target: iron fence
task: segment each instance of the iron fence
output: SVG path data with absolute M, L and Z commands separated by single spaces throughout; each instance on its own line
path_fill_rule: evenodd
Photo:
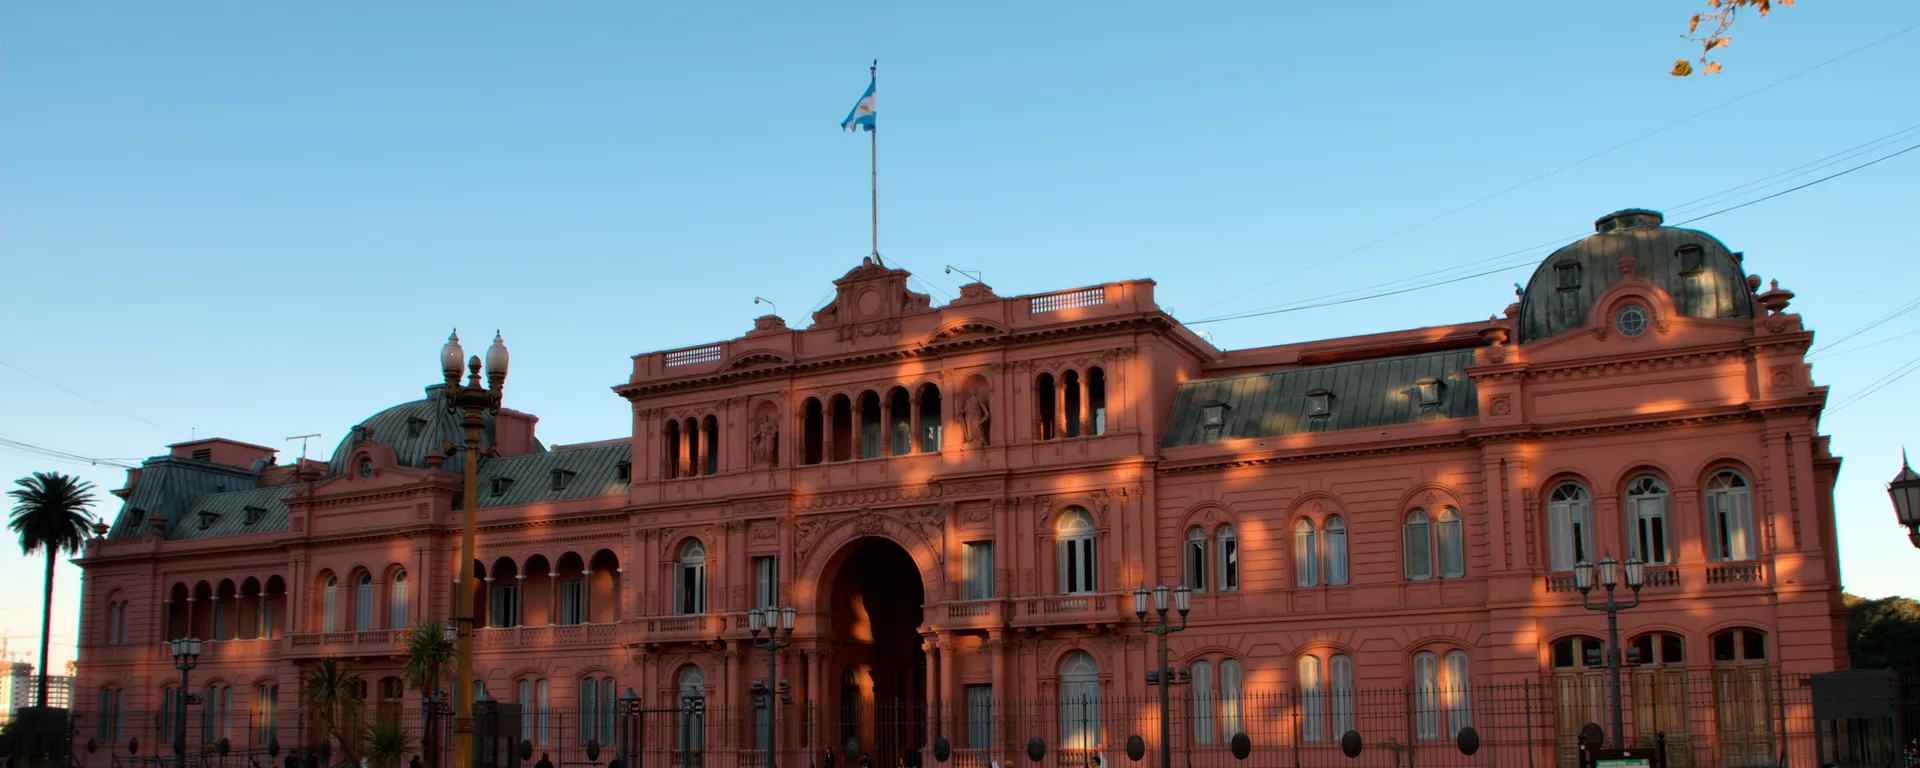
M 505 703 L 475 727 L 491 768 L 613 766 L 621 768 L 859 768 L 863 759 L 874 768 L 1076 768 L 1132 765 L 1128 741 L 1138 736 L 1145 766 L 1159 766 L 1162 708 L 1158 698 L 1090 697 L 1061 699 L 783 704 L 773 716 L 753 705 L 693 699 L 647 704 L 629 700 L 590 711 Z M 1583 730 L 1608 728 L 1611 712 L 1605 675 L 1583 672 L 1450 689 L 1407 686 L 1250 692 L 1243 695 L 1195 698 L 1187 687 L 1172 690 L 1166 727 L 1173 764 L 1181 768 L 1311 768 L 1444 768 L 1448 767 L 1577 768 Z M 1623 741 L 1632 748 L 1663 744 L 1670 768 L 1920 766 L 1920 683 L 1889 684 L 1886 690 L 1828 686 L 1817 693 L 1812 679 L 1755 667 L 1706 673 L 1642 669 L 1623 674 Z M 218 724 L 190 711 L 185 748 L 189 768 L 285 768 L 286 758 L 314 752 L 317 765 L 353 764 L 367 752 L 317 733 L 296 706 L 270 719 L 238 712 Z M 76 724 L 77 761 L 97 768 L 173 768 L 176 756 L 163 714 L 80 712 Z M 409 757 L 423 754 L 423 765 L 452 766 L 451 717 L 428 717 L 416 701 L 404 706 L 367 705 L 366 717 L 395 719 L 417 736 Z M 433 760 L 419 734 L 432 732 L 441 758 Z M 763 749 L 769 730 L 778 740 L 772 765 Z M 1037 762 L 1028 756 L 1028 743 L 1037 738 L 1045 748 Z M 1247 755 L 1235 756 L 1236 734 L 1247 736 Z M 949 747 L 943 756 L 933 746 L 943 738 Z M 1360 752 L 1346 754 L 1356 737 Z

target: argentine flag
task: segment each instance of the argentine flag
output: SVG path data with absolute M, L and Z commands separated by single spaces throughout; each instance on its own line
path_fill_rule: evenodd
M 843 130 L 857 131 L 863 128 L 868 131 L 874 131 L 876 126 L 876 94 L 875 83 L 871 83 L 842 124 Z

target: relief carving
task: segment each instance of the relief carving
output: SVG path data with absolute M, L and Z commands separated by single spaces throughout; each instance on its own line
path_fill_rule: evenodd
M 986 447 L 989 443 L 988 431 L 991 417 L 984 385 L 970 389 L 966 394 L 960 408 L 964 445 L 968 448 L 978 449 Z
M 774 467 L 776 462 L 775 447 L 777 443 L 778 427 L 774 418 L 769 415 L 762 415 L 756 424 L 750 442 L 752 466 L 770 468 Z

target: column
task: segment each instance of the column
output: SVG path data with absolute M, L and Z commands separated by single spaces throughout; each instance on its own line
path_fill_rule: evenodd
M 193 586 L 188 587 L 187 607 L 185 613 L 185 622 L 183 629 L 182 637 L 195 637 L 194 606 L 196 599 L 193 594 Z
M 851 460 L 860 460 L 863 456 L 863 436 L 864 398 L 856 398 L 851 402 L 852 414 L 850 421 Z
M 893 425 L 892 398 L 884 395 L 880 402 L 881 414 L 880 418 L 881 432 L 881 447 L 877 454 L 883 457 L 893 456 Z
M 1091 423 L 1089 417 L 1088 389 L 1086 376 L 1084 372 L 1076 376 L 1077 402 L 1073 417 L 1078 423 L 1077 429 L 1080 436 L 1084 437 L 1090 434 Z
M 944 655 L 940 653 L 936 634 L 923 635 L 921 647 L 927 661 L 923 686 L 923 699 L 926 703 L 924 722 L 925 734 L 923 742 L 930 746 L 942 733 L 944 729 L 941 719 L 943 713 L 938 695 L 940 674 L 939 669 L 945 662 Z
M 1061 375 L 1054 377 L 1054 400 L 1055 408 L 1054 421 L 1055 439 L 1063 438 L 1067 435 L 1065 427 L 1067 416 L 1066 410 L 1064 370 Z
M 1006 642 L 1004 631 L 998 628 L 990 630 L 986 646 L 991 662 L 994 743 L 988 748 L 997 753 L 1003 745 L 1011 743 L 1010 725 L 1005 702 L 1010 700 L 1006 660 Z
M 583 569 L 583 603 L 581 620 L 582 624 L 592 623 L 592 603 L 591 599 L 592 589 L 592 577 L 593 571 L 589 569 Z
M 679 437 L 680 444 L 678 465 L 677 469 L 679 477 L 691 477 L 694 473 L 692 469 L 694 465 L 692 454 L 695 430 L 699 429 L 698 421 L 693 421 L 690 426 L 682 424 Z
M 921 413 L 921 393 L 917 388 L 910 396 L 910 412 L 909 416 L 910 430 L 908 450 L 908 454 L 918 454 L 922 452 L 922 441 L 923 427 Z
M 558 618 L 561 608 L 559 600 L 559 588 L 558 573 L 550 571 L 548 574 L 550 591 L 548 616 L 550 625 L 559 625 Z
M 829 397 L 823 402 L 822 413 L 822 432 L 821 436 L 822 448 L 821 463 L 831 463 L 834 459 L 834 429 L 836 411 L 834 398 Z M 804 434 L 801 441 L 804 442 Z

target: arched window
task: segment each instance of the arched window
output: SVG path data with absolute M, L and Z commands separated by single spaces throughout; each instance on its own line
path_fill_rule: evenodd
M 1232 524 L 1223 524 L 1216 531 L 1220 575 L 1219 580 L 1219 590 L 1223 592 L 1237 591 L 1239 586 L 1237 535 Z
M 682 546 L 676 569 L 674 614 L 679 615 L 698 615 L 706 613 L 706 581 L 707 553 L 703 544 L 697 539 L 691 539 Z
M 270 743 L 277 737 L 278 713 L 278 684 L 269 682 L 256 685 L 252 707 L 252 717 L 255 729 L 255 743 Z
M 409 605 L 408 585 L 406 571 L 402 569 L 395 571 L 390 584 L 389 607 L 389 628 L 398 629 L 407 627 L 410 623 L 407 617 Z
M 1719 632 L 1712 636 L 1711 641 L 1714 663 L 1716 666 L 1757 662 L 1764 663 L 1767 658 L 1766 634 L 1759 630 L 1748 628 L 1739 628 Z
M 338 580 L 334 575 L 328 574 L 324 581 L 322 605 L 322 632 L 333 632 L 338 630 Z
M 1469 656 L 1464 650 L 1453 650 L 1445 654 L 1441 696 L 1447 719 L 1447 738 L 1454 739 L 1462 729 L 1471 725 L 1471 710 Z
M 1630 554 L 1648 564 L 1662 565 L 1671 562 L 1671 546 L 1667 521 L 1667 500 L 1669 496 L 1667 487 L 1655 477 L 1643 475 L 1635 479 L 1629 486 L 1626 493 Z
M 1184 550 L 1185 554 L 1184 585 L 1198 592 L 1204 592 L 1206 588 L 1207 572 L 1207 546 L 1206 535 L 1202 528 L 1196 526 L 1189 529 Z
M 1754 535 L 1748 484 L 1743 475 L 1730 469 L 1715 473 L 1708 481 L 1705 490 L 1705 504 L 1710 558 L 1721 561 L 1738 561 L 1755 559 L 1757 552 Z
M 1637 637 L 1631 642 L 1632 650 L 1637 657 L 1635 660 L 1640 668 L 1663 667 L 1675 667 L 1685 664 L 1684 642 L 1681 636 L 1672 633 L 1660 632 L 1648 632 Z
M 1318 576 L 1321 564 L 1315 527 L 1311 520 L 1303 517 L 1296 520 L 1294 527 L 1294 540 L 1293 553 L 1296 587 L 1310 587 L 1318 585 Z
M 1557 485 L 1551 493 L 1548 508 L 1548 529 L 1551 570 L 1571 571 L 1576 563 L 1592 559 L 1591 508 L 1589 492 L 1577 483 L 1568 482 Z
M 883 441 L 884 437 L 880 397 L 874 392 L 869 390 L 862 393 L 858 401 L 860 440 L 859 458 L 864 459 L 878 458 L 883 455 Z
M 578 716 L 581 745 L 593 741 L 609 745 L 614 743 L 613 710 L 617 699 L 615 679 L 611 677 L 598 678 L 584 677 L 578 681 Z
M 1347 545 L 1347 528 L 1343 518 L 1337 516 L 1327 517 L 1325 524 L 1327 579 L 1329 585 L 1346 585 L 1349 577 Z
M 1211 744 L 1216 742 L 1216 733 L 1214 713 L 1218 703 L 1213 678 L 1213 666 L 1210 661 L 1195 661 L 1190 667 L 1190 680 L 1193 705 L 1193 742 L 1197 744 Z
M 520 589 L 520 575 L 516 564 L 510 558 L 502 557 L 496 561 L 491 570 L 487 582 L 490 588 L 491 600 L 489 611 L 490 626 L 496 628 L 508 628 L 520 625 L 521 594 Z
M 1042 373 L 1035 379 L 1034 388 L 1036 423 L 1036 440 L 1050 440 L 1058 437 L 1058 414 L 1056 398 L 1057 388 L 1052 373 Z
M 1343 654 L 1337 654 L 1330 657 L 1328 666 L 1330 674 L 1332 735 L 1338 740 L 1355 728 L 1355 708 L 1351 658 Z
M 1071 507 L 1062 513 L 1056 527 L 1058 550 L 1059 587 L 1062 594 L 1077 594 L 1090 593 L 1097 590 L 1097 558 L 1095 532 L 1092 518 L 1083 508 Z
M 702 474 L 703 437 L 701 433 L 699 420 L 695 418 L 687 418 L 682 428 L 686 442 L 683 469 L 683 477 L 693 477 Z
M 1552 643 L 1551 666 L 1555 669 L 1569 670 L 1583 668 L 1592 663 L 1600 663 L 1603 644 L 1599 639 L 1587 636 L 1570 636 Z
M 1414 509 L 1407 516 L 1403 526 L 1403 555 L 1405 575 L 1408 579 L 1417 580 L 1431 579 L 1432 574 L 1430 523 L 1427 513 L 1421 509 Z
M 705 728 L 704 708 L 697 709 L 686 706 L 686 702 L 696 699 L 705 700 L 705 680 L 703 672 L 698 667 L 690 665 L 682 668 L 678 677 L 679 701 L 681 705 L 677 716 L 678 732 L 678 745 L 680 749 L 695 755 L 694 765 L 699 765 L 698 754 L 704 751 Z
M 177 718 L 181 717 L 182 713 L 179 689 L 171 684 L 163 686 L 161 693 L 159 719 L 157 736 L 161 744 L 174 744 L 181 723 Z
M 1300 738 L 1307 742 L 1319 742 L 1325 739 L 1324 716 L 1325 682 L 1323 678 L 1321 658 L 1310 655 L 1303 655 L 1298 660 L 1297 665 L 1301 720 L 1300 725 Z
M 680 478 L 683 454 L 681 428 L 678 419 L 669 419 L 666 423 L 663 436 L 665 444 L 665 456 L 666 460 L 665 475 L 668 479 Z
M 911 443 L 914 437 L 912 430 L 912 408 L 910 396 L 904 387 L 896 387 L 889 391 L 887 398 L 887 432 L 888 454 L 892 456 L 908 455 L 911 451 Z
M 1439 691 L 1439 674 L 1437 657 L 1432 652 L 1420 652 L 1413 657 L 1414 670 L 1416 737 L 1421 740 L 1435 740 L 1440 738 Z
M 1460 577 L 1464 575 L 1464 551 L 1461 520 L 1458 511 L 1452 507 L 1443 507 L 1439 514 L 1437 528 L 1437 545 L 1440 576 L 1450 578 Z
M 816 398 L 808 398 L 803 405 L 803 422 L 802 463 L 809 465 L 822 463 L 824 457 L 823 442 L 824 416 L 821 402 Z
M 1061 663 L 1059 677 L 1062 747 L 1066 749 L 1090 749 L 1098 746 L 1101 740 L 1100 689 L 1097 664 L 1092 656 L 1084 651 L 1076 650 L 1067 654 Z
M 940 389 L 935 384 L 926 384 L 921 388 L 919 401 L 920 417 L 920 451 L 924 453 L 936 453 L 941 450 L 942 432 L 942 403 Z
M 1221 732 L 1228 738 L 1243 731 L 1241 702 L 1242 692 L 1242 671 L 1240 662 L 1233 659 L 1226 659 L 1220 665 L 1220 702 Z
M 211 744 L 222 738 L 230 738 L 232 695 L 231 687 L 223 683 L 212 683 L 206 688 L 205 697 L 201 707 L 202 743 Z
M 372 629 L 373 605 L 373 585 L 370 573 L 363 571 L 358 574 L 356 581 L 354 627 L 356 631 L 364 631 Z
M 99 690 L 99 705 L 97 719 L 97 731 L 99 740 L 111 747 L 116 744 L 123 724 L 122 699 L 122 690 L 114 687 L 106 687 Z
M 1105 435 L 1107 428 L 1107 406 L 1104 371 L 1098 366 L 1088 368 L 1086 376 L 1087 400 L 1091 434 L 1095 436 Z
M 518 696 L 517 703 L 521 706 L 522 738 L 530 740 L 537 745 L 544 746 L 550 744 L 550 706 L 548 681 L 544 679 L 522 679 L 518 685 Z M 582 681 L 584 689 L 586 681 Z

